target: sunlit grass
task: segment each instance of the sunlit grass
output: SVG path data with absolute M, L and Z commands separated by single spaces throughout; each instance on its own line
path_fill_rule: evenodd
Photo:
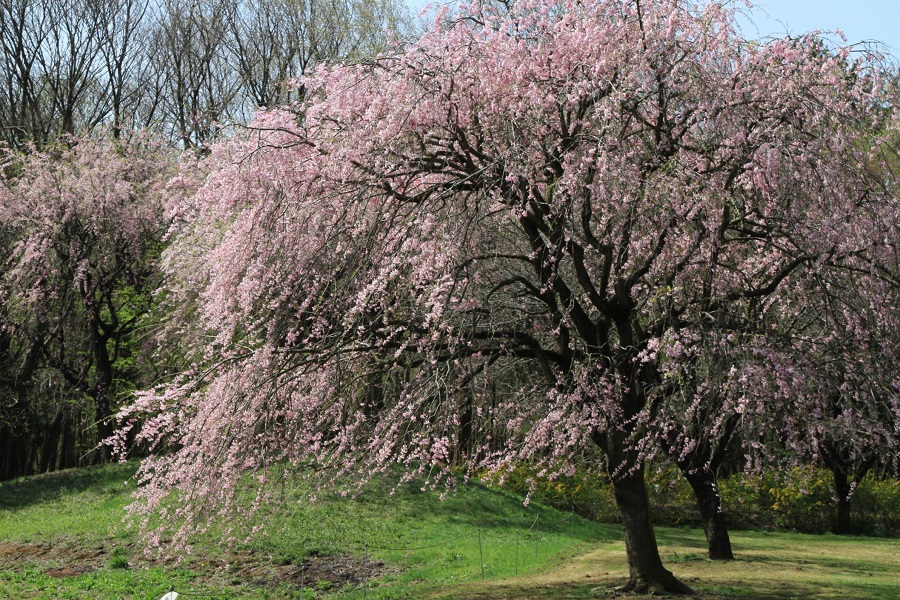
M 782 600 L 804 599 L 887 600 L 900 597 L 900 541 L 881 538 L 854 538 L 774 532 L 734 531 L 731 536 L 737 561 L 710 561 L 706 558 L 704 534 L 697 529 L 657 528 L 657 534 L 661 555 L 667 567 L 705 599 Z M 594 549 L 548 569 L 537 571 L 523 577 L 485 582 L 472 582 L 438 591 L 426 597 L 434 600 L 545 599 L 601 598 L 613 594 L 628 578 L 624 544 L 618 543 L 599 543 Z M 629 600 L 658 598 L 654 596 L 628 595 Z

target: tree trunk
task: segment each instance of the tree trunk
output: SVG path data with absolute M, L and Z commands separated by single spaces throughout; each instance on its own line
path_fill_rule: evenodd
M 106 463 L 110 461 L 112 457 L 110 446 L 102 442 L 112 436 L 114 431 L 112 423 L 112 415 L 107 387 L 99 389 L 95 401 L 95 412 L 98 445 L 97 462 L 102 463 Z
M 693 590 L 679 581 L 676 577 L 663 566 L 651 522 L 649 500 L 645 484 L 643 466 L 630 472 L 613 477 L 615 496 L 622 522 L 629 565 L 630 577 L 624 591 L 645 593 L 694 594 Z
M 850 499 L 851 489 L 849 479 L 846 472 L 840 468 L 832 468 L 837 502 L 836 513 L 834 525 L 834 533 L 840 535 L 849 535 L 853 533 L 853 529 L 850 516 Z
M 473 429 L 474 413 L 471 395 L 466 392 L 466 396 L 460 418 L 459 434 L 457 444 L 454 460 L 455 464 L 459 465 L 463 464 L 465 460 L 469 459 L 473 445 Z
M 707 470 L 702 469 L 683 473 L 693 490 L 701 517 L 708 545 L 708 555 L 711 560 L 734 560 L 725 515 L 721 508 L 721 501 L 714 475 Z
M 60 467 L 64 469 L 80 467 L 76 443 L 76 430 L 75 416 L 70 411 L 63 423 L 63 431 L 61 449 Z
M 34 442 L 33 437 L 30 431 L 21 431 L 15 428 L 0 427 L 0 481 L 4 481 L 33 474 L 33 469 L 31 464 Z
M 837 503 L 833 530 L 836 535 L 849 535 L 857 533 L 851 519 L 851 500 L 853 491 L 860 483 L 875 463 L 875 452 L 865 448 L 861 453 L 851 453 L 846 447 L 841 447 L 836 444 L 821 444 L 820 449 L 821 455 L 826 466 L 832 472 L 834 483 L 834 489 Z
M 44 432 L 44 440 L 42 445 L 40 463 L 38 469 L 39 473 L 51 472 L 57 470 L 57 464 L 59 444 L 63 415 L 61 410 L 55 417 L 48 428 Z

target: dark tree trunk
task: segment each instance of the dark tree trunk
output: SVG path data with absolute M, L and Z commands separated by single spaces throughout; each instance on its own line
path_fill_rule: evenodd
M 103 327 L 99 314 L 94 314 L 90 323 L 92 331 L 92 342 L 94 358 L 94 367 L 97 377 L 91 394 L 94 398 L 98 449 L 96 460 L 102 463 L 106 463 L 112 458 L 111 447 L 102 442 L 111 437 L 114 431 L 111 404 L 112 400 L 111 395 L 113 391 L 114 371 L 113 362 L 107 346 L 113 336 L 101 330 L 106 329 L 114 331 L 116 326 Z
M 703 524 L 708 546 L 708 555 L 711 560 L 734 560 L 725 515 L 721 507 L 721 498 L 719 494 L 715 476 L 711 471 L 701 469 L 684 474 L 694 493 Z
M 31 474 L 31 439 L 27 436 L 18 435 L 15 431 L 0 427 L 0 482 Z
M 3 481 L 33 474 L 34 469 L 32 463 L 35 442 L 30 427 L 14 426 L 10 427 L 0 426 L 0 481 Z
M 851 500 L 853 491 L 859 484 L 875 463 L 875 452 L 865 450 L 853 454 L 846 448 L 833 443 L 820 445 L 820 454 L 827 468 L 832 472 L 837 503 L 833 530 L 836 535 L 851 535 L 857 533 L 851 518 Z
M 55 471 L 57 467 L 57 463 L 59 444 L 63 415 L 60 410 L 44 434 L 44 440 L 42 445 L 40 462 L 38 472 L 42 473 Z
M 60 467 L 66 469 L 80 466 L 78 458 L 78 454 L 76 446 L 76 424 L 73 413 L 69 413 L 64 421 L 61 449 Z
M 0 427 L 0 481 L 35 474 L 35 462 L 39 457 L 39 437 L 35 435 L 36 427 L 34 408 L 29 402 L 28 393 L 33 373 L 37 367 L 42 348 L 37 342 L 30 345 L 24 355 L 24 360 L 20 361 L 20 356 L 12 352 L 12 335 L 8 332 L 0 332 L 0 364 L 5 376 L 0 379 L 1 393 L 15 400 L 11 406 L 4 407 L 5 426 Z
M 112 436 L 114 431 L 108 389 L 101 388 L 95 400 L 95 408 L 96 412 L 98 452 L 96 456 L 96 460 L 101 463 L 109 462 L 111 458 L 111 447 L 102 442 Z
M 837 500 L 836 514 L 834 525 L 834 533 L 840 535 L 848 535 L 854 533 L 850 516 L 850 500 L 851 488 L 849 479 L 846 472 L 842 469 L 836 468 L 832 470 Z
M 455 456 L 455 460 L 456 464 L 461 464 L 470 455 L 473 444 L 472 440 L 473 436 L 473 425 L 474 415 L 471 395 L 467 393 L 464 403 L 460 420 L 459 434 Z
M 681 582 L 663 566 L 652 524 L 649 499 L 646 486 L 643 460 L 635 449 L 629 447 L 629 440 L 636 434 L 627 427 L 619 430 L 595 431 L 592 436 L 594 442 L 604 451 L 607 461 L 607 469 L 613 483 L 615 497 L 622 524 L 629 567 L 629 580 L 623 591 L 638 593 L 652 593 L 689 595 L 694 593 L 692 589 Z M 645 383 L 636 379 L 636 372 L 631 361 L 624 361 L 620 375 L 630 383 L 621 400 L 624 422 L 631 423 L 646 405 L 646 397 L 643 392 Z M 620 335 L 620 343 L 629 348 L 635 347 L 629 319 L 621 319 L 615 323 Z M 656 381 L 652 372 L 644 372 L 644 376 Z
M 625 591 L 640 593 L 694 594 L 692 589 L 682 583 L 669 571 L 662 564 L 650 517 L 649 500 L 645 484 L 643 467 L 613 477 L 615 496 L 623 527 L 630 574 Z
M 730 415 L 717 439 L 712 439 L 701 437 L 700 442 L 687 452 L 674 442 L 670 440 L 667 451 L 674 460 L 693 491 L 701 517 L 708 545 L 708 555 L 711 560 L 734 560 L 727 525 L 726 515 L 722 510 L 722 505 L 717 483 L 717 473 L 725 458 L 739 421 L 738 415 Z

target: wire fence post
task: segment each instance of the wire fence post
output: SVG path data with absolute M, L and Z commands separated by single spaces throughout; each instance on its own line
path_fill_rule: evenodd
M 367 569 L 368 561 L 368 544 L 366 543 L 364 547 L 364 563 L 363 567 L 364 583 L 364 587 L 363 589 L 364 593 L 363 598 L 366 600 L 367 598 L 368 571 Z
M 481 532 L 481 528 L 478 528 L 478 540 L 480 561 L 482 581 L 485 579 L 485 573 L 483 556 L 482 543 Z
M 519 547 L 519 532 L 517 529 L 516 534 L 515 559 L 515 573 L 517 576 L 518 572 Z

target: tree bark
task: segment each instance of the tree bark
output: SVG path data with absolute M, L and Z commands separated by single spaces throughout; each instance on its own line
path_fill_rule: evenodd
M 44 440 L 42 445 L 40 463 L 38 469 L 39 473 L 51 472 L 57 470 L 57 465 L 59 444 L 63 415 L 62 411 L 59 411 L 49 426 L 44 432 Z
M 97 430 L 98 452 L 96 456 L 96 461 L 100 463 L 107 463 L 112 459 L 111 447 L 102 442 L 113 435 L 114 429 L 112 423 L 112 414 L 110 404 L 108 388 L 100 388 L 95 399 L 95 414 Z
M 64 469 L 80 467 L 78 453 L 76 447 L 76 436 L 77 438 L 75 418 L 71 411 L 69 412 L 63 422 L 63 431 L 61 447 L 60 468 Z
M 111 405 L 114 376 L 113 361 L 107 345 L 112 338 L 110 331 L 116 330 L 118 324 L 111 326 L 105 326 L 98 311 L 95 307 L 89 323 L 92 334 L 92 351 L 94 355 L 94 368 L 96 372 L 94 387 L 90 392 L 95 404 L 95 416 L 97 431 L 98 452 L 96 456 L 97 461 L 101 463 L 109 462 L 112 456 L 110 447 L 102 442 L 112 436 L 114 431 Z M 117 321 L 115 314 L 112 318 Z
M 854 528 L 851 516 L 851 500 L 853 491 L 860 483 L 875 463 L 875 452 L 865 452 L 862 457 L 858 456 L 854 457 L 846 448 L 842 448 L 834 444 L 827 445 L 823 444 L 820 448 L 821 455 L 826 466 L 832 472 L 836 499 L 836 509 L 833 532 L 839 535 L 852 535 L 859 532 Z
M 685 477 L 693 490 L 701 517 L 708 545 L 708 555 L 711 560 L 734 560 L 725 514 L 721 508 L 721 499 L 714 474 L 710 471 L 701 469 L 683 473 Z
M 850 483 L 847 474 L 843 469 L 836 468 L 832 469 L 837 500 L 836 512 L 834 526 L 834 533 L 840 535 L 849 535 L 853 533 L 853 529 L 850 514 Z
M 740 416 L 733 414 L 728 417 L 722 430 L 716 440 L 706 436 L 700 436 L 700 442 L 686 452 L 676 443 L 677 439 L 669 441 L 667 452 L 674 460 L 693 491 L 701 517 L 708 545 L 708 555 L 711 560 L 734 560 L 727 525 L 726 517 L 722 509 L 717 483 L 717 474 L 726 457 L 728 448 L 735 434 Z
M 628 583 L 625 587 L 625 591 L 639 593 L 693 594 L 693 590 L 682 583 L 669 571 L 662 564 L 650 517 L 649 500 L 645 483 L 643 466 L 626 473 L 613 476 L 613 482 L 616 501 L 621 517 L 630 572 Z

